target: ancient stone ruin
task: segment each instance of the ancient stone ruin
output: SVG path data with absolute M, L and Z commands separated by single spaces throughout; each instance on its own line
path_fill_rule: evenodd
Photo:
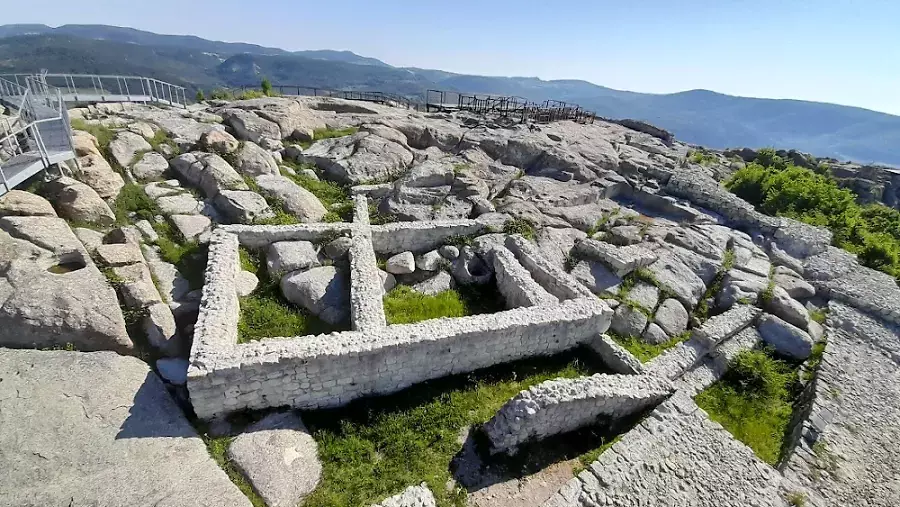
M 79 164 L 68 175 L 14 190 L 0 200 L 0 378 L 0 505 L 251 505 L 285 506 L 350 504 L 392 506 L 474 505 L 573 506 L 618 505 L 898 505 L 900 424 L 900 290 L 892 276 L 861 266 L 854 255 L 833 246 L 830 231 L 790 219 L 764 215 L 720 185 L 738 162 L 691 163 L 687 144 L 616 123 L 559 121 L 541 125 L 514 124 L 462 111 L 433 113 L 330 98 L 268 97 L 197 104 L 186 109 L 115 103 L 72 109 L 74 137 Z M 465 414 L 490 409 L 423 447 L 453 450 L 431 476 L 405 462 L 401 485 L 395 476 L 371 479 L 376 494 L 336 480 L 369 472 L 348 469 L 331 445 L 348 427 L 375 426 L 385 414 L 426 413 L 413 434 L 427 432 L 428 414 L 468 393 L 496 393 L 500 384 L 517 386 L 497 401 L 485 394 Z M 741 369 L 750 351 L 792 367 L 784 435 L 770 435 L 776 457 L 766 456 L 732 420 L 714 420 L 709 399 Z M 422 301 L 474 287 L 489 309 L 395 323 L 391 298 L 400 293 Z M 590 457 L 577 471 L 573 455 L 562 453 L 537 467 L 534 457 L 590 442 L 592 431 L 606 436 L 578 453 Z M 528 376 L 527 369 L 554 364 L 558 357 L 576 358 L 564 375 Z M 371 460 L 394 460 L 383 442 Z

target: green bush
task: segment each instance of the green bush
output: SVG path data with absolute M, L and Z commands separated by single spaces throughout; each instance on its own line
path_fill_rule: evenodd
M 122 187 L 113 205 L 113 210 L 116 217 L 116 222 L 121 225 L 125 225 L 134 221 L 128 217 L 133 212 L 136 216 L 136 220 L 143 219 L 153 222 L 155 216 L 161 214 L 156 202 L 151 199 L 144 191 L 141 185 L 130 183 Z
M 529 220 L 522 218 L 514 218 L 505 222 L 502 232 L 506 234 L 520 234 L 527 239 L 531 240 L 535 238 L 535 233 L 533 225 Z
M 210 99 L 215 100 L 234 100 L 234 94 L 229 90 L 221 88 L 216 88 L 210 92 Z
M 87 132 L 93 135 L 97 140 L 101 153 L 105 153 L 109 144 L 115 136 L 116 132 L 106 126 L 99 124 L 89 124 L 83 120 L 78 118 L 73 118 L 70 123 L 73 129 Z
M 840 188 L 832 177 L 803 168 L 789 165 L 784 166 L 772 152 L 736 172 L 725 184 L 730 191 L 752 204 L 761 212 L 775 216 L 784 216 L 828 229 L 833 233 L 835 245 L 858 255 L 862 264 L 900 278 L 900 211 L 878 204 L 860 206 L 856 201 L 856 196 L 852 191 Z M 765 166 L 757 162 L 771 163 L 775 165 Z
M 195 97 L 195 101 L 199 103 L 205 101 L 205 96 L 203 91 L 202 90 L 198 90 Z
M 273 90 L 271 82 L 265 77 L 261 82 L 261 89 L 263 94 L 268 97 L 273 95 Z

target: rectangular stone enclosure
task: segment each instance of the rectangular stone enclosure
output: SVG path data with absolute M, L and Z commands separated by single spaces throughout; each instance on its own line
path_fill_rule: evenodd
M 578 291 L 561 291 L 551 286 L 549 291 L 558 297 L 550 301 L 491 314 L 429 320 L 414 324 L 386 325 L 382 301 L 382 286 L 375 255 L 407 251 L 423 253 L 441 246 L 449 237 L 490 233 L 489 226 L 476 220 L 394 223 L 378 226 L 369 224 L 366 197 L 357 196 L 353 223 L 307 224 L 284 226 L 222 226 L 212 235 L 199 316 L 195 327 L 187 385 L 197 417 L 208 419 L 237 410 L 289 406 L 302 409 L 316 409 L 343 405 L 360 397 L 392 393 L 424 381 L 533 356 L 554 354 L 578 346 L 608 329 L 613 310 L 596 297 L 580 297 Z M 238 344 L 239 301 L 235 281 L 240 270 L 239 245 L 260 249 L 274 242 L 294 240 L 315 241 L 337 232 L 349 233 L 353 243 L 350 252 L 350 331 L 313 336 L 266 338 L 255 342 Z M 548 282 L 557 285 L 533 258 L 523 262 L 534 279 L 547 289 Z

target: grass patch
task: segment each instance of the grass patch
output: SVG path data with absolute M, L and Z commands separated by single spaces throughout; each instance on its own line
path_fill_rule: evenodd
M 132 213 L 135 213 L 138 220 L 143 219 L 153 222 L 155 216 L 160 215 L 161 212 L 155 201 L 148 196 L 144 191 L 142 186 L 134 183 L 130 183 L 123 186 L 117 197 L 113 206 L 113 210 L 116 218 L 116 223 L 120 225 L 127 225 L 134 221 L 128 216 Z
M 147 140 L 154 151 L 160 151 L 160 147 L 163 145 L 167 145 L 170 149 L 173 155 L 176 156 L 180 154 L 180 150 L 175 142 L 169 137 L 168 133 L 161 129 L 155 132 L 153 137 Z
M 238 323 L 238 343 L 243 343 L 264 338 L 324 334 L 336 331 L 349 329 L 348 323 L 342 326 L 332 326 L 284 299 L 279 286 L 280 280 L 270 278 L 261 252 L 252 252 L 241 247 L 239 252 L 242 269 L 255 273 L 259 280 L 259 284 L 253 293 L 240 299 L 240 319 Z
M 692 163 L 707 166 L 718 163 L 718 157 L 712 153 L 702 149 L 690 151 L 688 155 L 688 160 Z
M 323 205 L 329 211 L 322 220 L 326 222 L 333 222 L 352 221 L 353 205 L 349 187 L 325 180 L 319 180 L 305 176 L 300 171 L 307 169 L 315 170 L 315 167 L 309 164 L 297 164 L 286 160 L 284 164 L 294 169 L 296 174 L 291 174 L 283 171 L 284 176 L 289 178 L 302 187 L 317 197 Z
M 813 345 L 811 353 L 805 368 L 802 374 L 804 382 L 808 382 L 813 379 L 818 368 L 821 363 L 827 343 L 824 339 L 821 341 L 817 342 Z
M 94 136 L 97 140 L 101 153 L 105 154 L 111 141 L 113 140 L 117 132 L 99 123 L 89 123 L 79 118 L 75 118 L 70 120 L 71 128 L 87 132 Z
M 508 234 L 520 234 L 527 239 L 533 240 L 535 236 L 534 226 L 529 220 L 522 218 L 514 218 L 505 222 L 501 232 Z
M 667 350 L 676 346 L 689 338 L 690 333 L 686 332 L 673 338 L 668 341 L 661 344 L 651 344 L 644 341 L 638 337 L 623 337 L 609 331 L 607 334 L 618 344 L 627 350 L 643 363 L 648 362 Z
M 696 403 L 709 414 L 710 418 L 719 423 L 735 437 L 753 450 L 759 458 L 773 466 L 781 459 L 793 410 L 793 403 L 798 391 L 796 379 L 797 365 L 775 358 L 769 350 L 757 350 L 742 351 L 730 364 L 723 378 L 699 394 L 695 399 Z
M 809 312 L 810 319 L 813 321 L 824 325 L 827 317 L 828 312 L 828 308 L 819 308 L 821 309 L 816 309 Z
M 159 249 L 161 259 L 176 266 L 183 277 L 188 280 L 189 286 L 192 290 L 202 288 L 204 281 L 204 275 L 207 263 L 208 245 L 202 245 L 195 241 L 185 242 L 179 233 L 167 222 L 158 223 L 152 222 L 153 226 L 159 237 L 155 243 Z
M 461 317 L 469 315 L 465 303 L 458 292 L 454 290 L 447 290 L 434 295 L 426 295 L 415 291 L 407 286 L 399 285 L 384 296 L 384 309 L 388 324 L 408 324 L 443 317 Z
M 493 313 L 503 310 L 502 299 L 493 283 L 480 286 L 474 285 L 462 286 L 433 295 L 425 295 L 417 292 L 407 286 L 399 285 L 384 296 L 384 308 L 388 324 L 409 324 L 442 317 L 461 317 L 478 314 Z
M 426 382 L 391 396 L 359 400 L 344 408 L 304 413 L 303 418 L 318 444 L 319 456 L 323 464 L 323 479 L 319 486 L 305 501 L 304 507 L 345 506 L 370 505 L 411 485 L 427 482 L 440 507 L 465 507 L 467 494 L 463 488 L 447 489 L 451 476 L 450 465 L 453 458 L 463 447 L 458 438 L 463 428 L 484 423 L 508 400 L 518 392 L 543 381 L 561 377 L 571 378 L 594 373 L 596 369 L 571 354 L 525 360 L 467 374 Z

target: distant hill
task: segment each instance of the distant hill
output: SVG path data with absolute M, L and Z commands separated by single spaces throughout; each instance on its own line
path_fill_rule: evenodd
M 702 89 L 670 94 L 645 94 L 611 89 L 581 80 L 544 80 L 528 77 L 493 77 L 457 74 L 434 69 L 398 68 L 378 60 L 347 51 L 317 50 L 291 52 L 252 44 L 211 41 L 194 36 L 162 35 L 134 29 L 99 25 L 65 25 L 54 29 L 45 25 L 0 25 L 0 73 L 39 71 L 132 74 L 147 75 L 196 89 L 255 84 L 267 76 L 273 83 L 357 90 L 379 90 L 421 99 L 429 88 L 485 94 L 514 95 L 537 101 L 552 99 L 578 103 L 606 117 L 640 119 L 672 131 L 679 140 L 715 148 L 746 146 L 756 148 L 768 146 L 797 149 L 817 155 L 900 166 L 900 117 L 859 108 L 816 102 L 735 97 Z

